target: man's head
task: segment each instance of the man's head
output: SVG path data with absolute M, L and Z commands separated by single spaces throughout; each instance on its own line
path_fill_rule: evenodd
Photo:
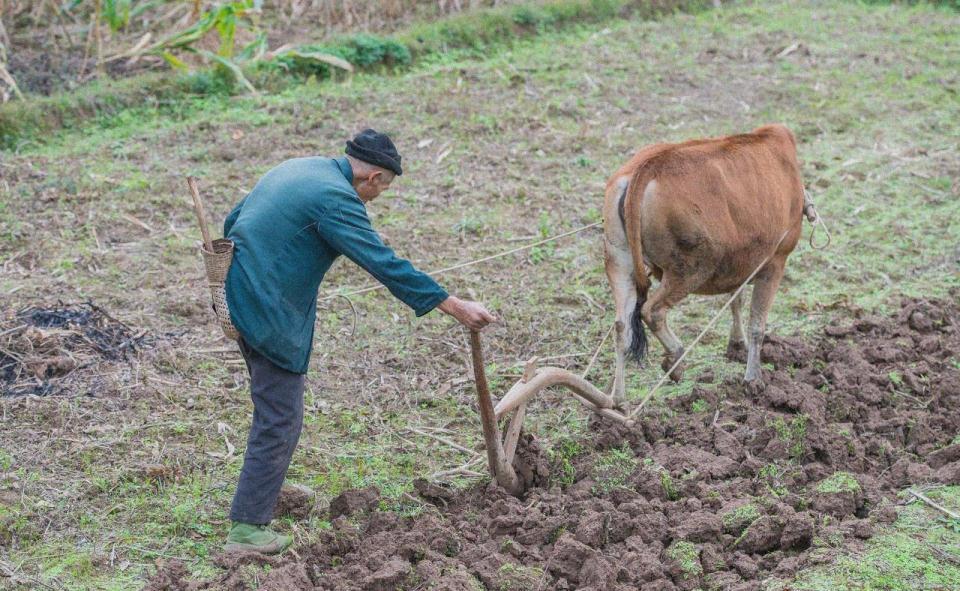
M 389 137 L 369 128 L 356 135 L 353 139 L 346 142 L 346 154 L 353 170 L 353 185 L 362 201 L 367 202 L 371 201 L 388 188 L 394 177 L 402 174 L 401 157 Z

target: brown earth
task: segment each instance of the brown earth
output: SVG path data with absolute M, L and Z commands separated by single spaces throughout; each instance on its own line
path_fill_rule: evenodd
M 414 487 L 428 505 L 423 514 L 410 518 L 376 510 L 377 490 L 348 491 L 331 503 L 332 530 L 323 532 L 319 542 L 277 559 L 253 555 L 223 556 L 217 561 L 225 570 L 213 580 L 192 583 L 180 562 L 162 564 L 148 590 L 250 589 L 254 570 L 260 589 L 384 590 L 401 589 L 471 590 L 480 587 L 491 589 L 671 590 L 710 589 L 752 590 L 769 577 L 787 578 L 804 566 L 828 560 L 840 549 L 853 550 L 874 533 L 874 525 L 896 519 L 896 493 L 909 485 L 929 482 L 960 483 L 960 374 L 955 353 L 960 349 L 957 302 L 909 300 L 894 318 L 866 317 L 830 324 L 817 342 L 771 337 L 764 346 L 765 361 L 776 369 L 766 372 L 766 388 L 749 395 L 738 382 L 728 381 L 712 388 L 699 387 L 651 412 L 632 430 L 597 418 L 586 452 L 575 458 L 576 476 L 568 487 L 557 485 L 557 468 L 528 436 L 522 454 L 533 485 L 520 500 L 489 484 L 457 492 L 421 481 Z M 610 462 L 609 457 L 627 457 L 626 469 Z

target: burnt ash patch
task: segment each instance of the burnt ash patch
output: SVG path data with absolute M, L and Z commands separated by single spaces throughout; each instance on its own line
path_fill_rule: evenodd
M 152 341 L 145 331 L 137 332 L 111 316 L 103 309 L 89 302 L 72 306 L 61 303 L 51 308 L 30 306 L 0 317 L 0 396 L 49 395 L 80 393 L 94 394 L 96 390 L 85 387 L 97 383 L 97 377 L 113 365 L 129 361 Z
M 270 564 L 271 569 L 259 576 L 260 589 L 296 588 L 330 590 L 428 589 L 675 590 L 758 590 L 769 577 L 788 579 L 800 568 L 831 560 L 841 550 L 856 550 L 878 525 L 896 519 L 896 493 L 907 486 L 928 483 L 960 483 L 960 444 L 953 441 L 960 427 L 960 389 L 958 307 L 955 302 L 908 300 L 893 318 L 866 317 L 829 325 L 820 340 L 772 339 L 764 346 L 765 360 L 774 365 L 761 392 L 749 393 L 735 380 L 703 388 L 651 410 L 634 430 L 599 419 L 593 420 L 586 452 L 574 459 L 575 475 L 569 487 L 558 486 L 557 470 L 543 477 L 549 461 L 531 437 L 523 439 L 523 469 L 537 475 L 524 499 L 516 499 L 491 484 L 440 494 L 422 483 L 417 487 L 429 509 L 412 519 L 376 510 L 372 498 L 361 504 L 345 502 L 374 491 L 349 492 L 335 505 L 355 508 L 339 512 L 317 543 L 297 550 L 298 556 L 266 559 L 257 555 L 223 558 L 224 572 L 212 581 L 190 582 L 180 563 L 163 565 L 147 589 L 248 589 L 240 564 Z M 610 462 L 630 454 L 626 472 Z

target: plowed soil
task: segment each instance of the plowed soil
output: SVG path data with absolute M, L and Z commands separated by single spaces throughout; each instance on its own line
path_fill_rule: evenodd
M 458 492 L 421 482 L 415 487 L 429 507 L 420 515 L 408 518 L 376 510 L 377 490 L 349 491 L 331 502 L 332 530 L 323 533 L 321 542 L 276 559 L 253 554 L 220 557 L 223 573 L 210 581 L 191 582 L 182 563 L 165 563 L 148 586 L 149 590 L 252 589 L 392 590 L 397 589 L 473 590 L 477 589 L 626 590 L 756 589 L 769 577 L 788 579 L 798 569 L 853 549 L 873 535 L 875 525 L 895 520 L 898 491 L 928 482 L 960 483 L 960 373 L 956 353 L 960 348 L 957 302 L 909 300 L 893 318 L 864 317 L 832 323 L 815 342 L 773 337 L 764 345 L 766 387 L 750 394 L 737 382 L 697 386 L 690 395 L 667 401 L 631 430 L 597 419 L 586 452 L 575 458 L 572 485 L 560 487 L 555 464 L 530 435 L 521 456 L 534 484 L 520 500 L 489 484 Z

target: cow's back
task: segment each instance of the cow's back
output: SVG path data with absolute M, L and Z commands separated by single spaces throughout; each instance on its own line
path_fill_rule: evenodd
M 719 138 L 650 146 L 640 151 L 614 177 L 630 174 L 631 179 L 625 205 L 627 219 L 640 220 L 643 254 L 659 276 L 665 268 L 684 273 L 691 265 L 712 267 L 716 270 L 697 293 L 721 293 L 737 285 L 766 257 L 772 254 L 777 241 L 787 232 L 776 253 L 785 256 L 793 250 L 800 236 L 803 202 L 803 189 L 793 135 L 783 125 L 768 125 L 749 133 Z

